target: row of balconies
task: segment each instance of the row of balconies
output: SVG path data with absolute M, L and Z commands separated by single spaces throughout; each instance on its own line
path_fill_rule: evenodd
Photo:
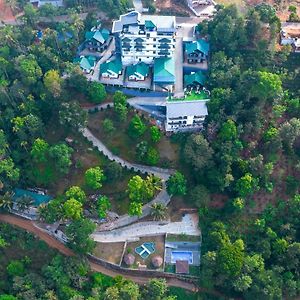
M 133 50 L 142 48 L 143 49 L 147 49 L 147 51 L 157 51 L 155 50 L 161 51 L 165 50 L 173 52 L 175 48 L 175 45 L 166 45 L 168 46 L 163 45 L 159 45 L 156 47 L 157 45 L 145 44 L 147 45 L 141 44 L 132 45 L 128 43 L 124 43 L 123 45 L 122 43 L 122 49 L 128 49 Z
M 153 42 L 160 42 L 160 40 L 169 40 L 168 44 L 169 43 L 175 43 L 176 41 L 176 39 L 172 36 L 164 36 L 166 37 L 158 36 L 150 36 L 148 37 L 144 35 L 137 35 L 131 34 L 133 35 L 129 35 L 125 34 L 127 35 L 125 36 L 120 37 L 122 41 L 122 39 L 127 38 L 131 40 L 132 41 L 139 38 L 145 40 L 145 41 L 149 41 L 153 40 Z
M 187 118 L 187 116 L 181 116 L 173 118 L 168 118 L 168 121 L 182 122 L 186 122 Z M 205 116 L 193 116 L 193 122 L 197 122 L 201 121 L 205 119 Z M 194 120 L 196 119 L 202 119 L 200 120 Z M 182 121 L 183 120 L 185 121 Z
M 134 53 L 130 52 L 123 52 L 122 55 L 128 57 L 136 57 L 134 56 L 141 57 L 156 57 L 163 56 L 170 57 L 173 55 L 170 53 L 157 53 L 141 52 L 138 51 Z

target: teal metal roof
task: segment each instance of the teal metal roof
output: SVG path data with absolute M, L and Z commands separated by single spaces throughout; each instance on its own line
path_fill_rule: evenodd
M 156 27 L 156 25 L 150 20 L 145 20 L 145 27 L 149 29 L 152 29 Z
M 84 57 L 77 58 L 73 61 L 76 63 L 79 63 L 81 69 L 86 70 L 90 70 L 94 67 L 96 59 L 95 57 L 91 56 L 82 56 Z
M 110 34 L 108 30 L 106 29 L 103 29 L 99 30 L 86 32 L 85 37 L 86 41 L 93 39 L 103 44 L 104 42 L 108 40 Z
M 126 73 L 128 77 L 132 75 L 134 75 L 139 74 L 145 77 L 147 77 L 149 73 L 149 65 L 145 64 L 144 62 L 140 62 L 140 63 L 133 65 L 128 66 L 126 71 L 128 72 Z
M 175 62 L 173 58 L 156 58 L 154 62 L 154 81 L 157 82 L 175 82 Z
M 105 72 L 111 72 L 116 73 L 118 74 L 121 70 L 122 72 L 122 63 L 120 59 L 118 58 L 112 61 L 107 62 L 100 65 L 100 74 L 103 74 Z
M 20 189 L 16 188 L 14 191 L 13 200 L 16 201 L 17 199 L 25 196 L 26 197 L 31 197 L 34 202 L 34 206 L 36 206 L 36 207 L 44 203 L 48 203 L 52 198 L 51 196 L 47 195 L 42 195 L 35 192 L 27 191 L 29 190 Z
M 186 49 L 187 54 L 190 54 L 194 52 L 195 51 L 199 51 L 205 54 L 206 55 L 208 55 L 209 51 L 210 48 L 209 43 L 202 39 L 195 41 L 191 43 L 187 43 L 186 46 L 185 51 Z
M 184 78 L 184 82 L 185 86 L 197 84 L 204 86 L 206 81 L 206 77 L 204 73 L 202 71 L 198 71 L 198 72 L 193 73 L 189 75 L 185 75 Z

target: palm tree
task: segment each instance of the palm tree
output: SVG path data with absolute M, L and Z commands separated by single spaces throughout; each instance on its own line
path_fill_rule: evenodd
M 153 188 L 153 189 L 158 191 L 162 190 L 162 182 L 160 178 L 156 176 L 152 175 L 148 176 L 147 177 L 147 181 Z
M 29 207 L 33 205 L 34 201 L 33 200 L 30 196 L 23 196 L 17 199 L 17 206 L 18 210 L 22 212 L 29 209 Z
M 152 216 L 154 220 L 158 221 L 160 220 L 164 220 L 166 218 L 167 214 L 167 208 L 164 204 L 160 203 L 155 203 L 151 205 L 151 216 Z
M 7 192 L 2 196 L 0 198 L 0 209 L 2 209 L 6 211 L 12 210 L 11 209 L 13 205 L 13 199 L 12 201 L 13 194 L 8 192 Z

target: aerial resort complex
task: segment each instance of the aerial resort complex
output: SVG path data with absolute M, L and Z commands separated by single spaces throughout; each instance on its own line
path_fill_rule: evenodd
M 148 113 L 153 117 L 158 119 L 159 124 L 164 124 L 163 128 L 168 132 L 185 131 L 193 131 L 201 129 L 205 117 L 208 113 L 206 105 L 210 98 L 210 93 L 205 87 L 206 78 L 208 69 L 210 49 L 208 41 L 203 38 L 198 38 L 195 27 L 187 32 L 177 24 L 175 16 L 166 16 L 146 15 L 133 11 L 120 16 L 118 20 L 113 21 L 111 33 L 99 24 L 86 33 L 86 41 L 81 45 L 75 62 L 79 62 L 81 68 L 90 80 L 101 82 L 109 89 L 118 89 L 130 95 L 140 96 L 140 102 L 134 101 L 135 107 Z
M 300 0 L 13 0 L 0 0 L 0 300 L 287 300 L 300 299 Z

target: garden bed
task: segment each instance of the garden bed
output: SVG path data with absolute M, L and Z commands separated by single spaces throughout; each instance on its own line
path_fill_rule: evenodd
M 172 234 L 168 234 L 166 238 L 166 241 L 171 242 L 199 242 L 200 240 L 200 236 L 193 236 L 184 234 L 178 235 Z

